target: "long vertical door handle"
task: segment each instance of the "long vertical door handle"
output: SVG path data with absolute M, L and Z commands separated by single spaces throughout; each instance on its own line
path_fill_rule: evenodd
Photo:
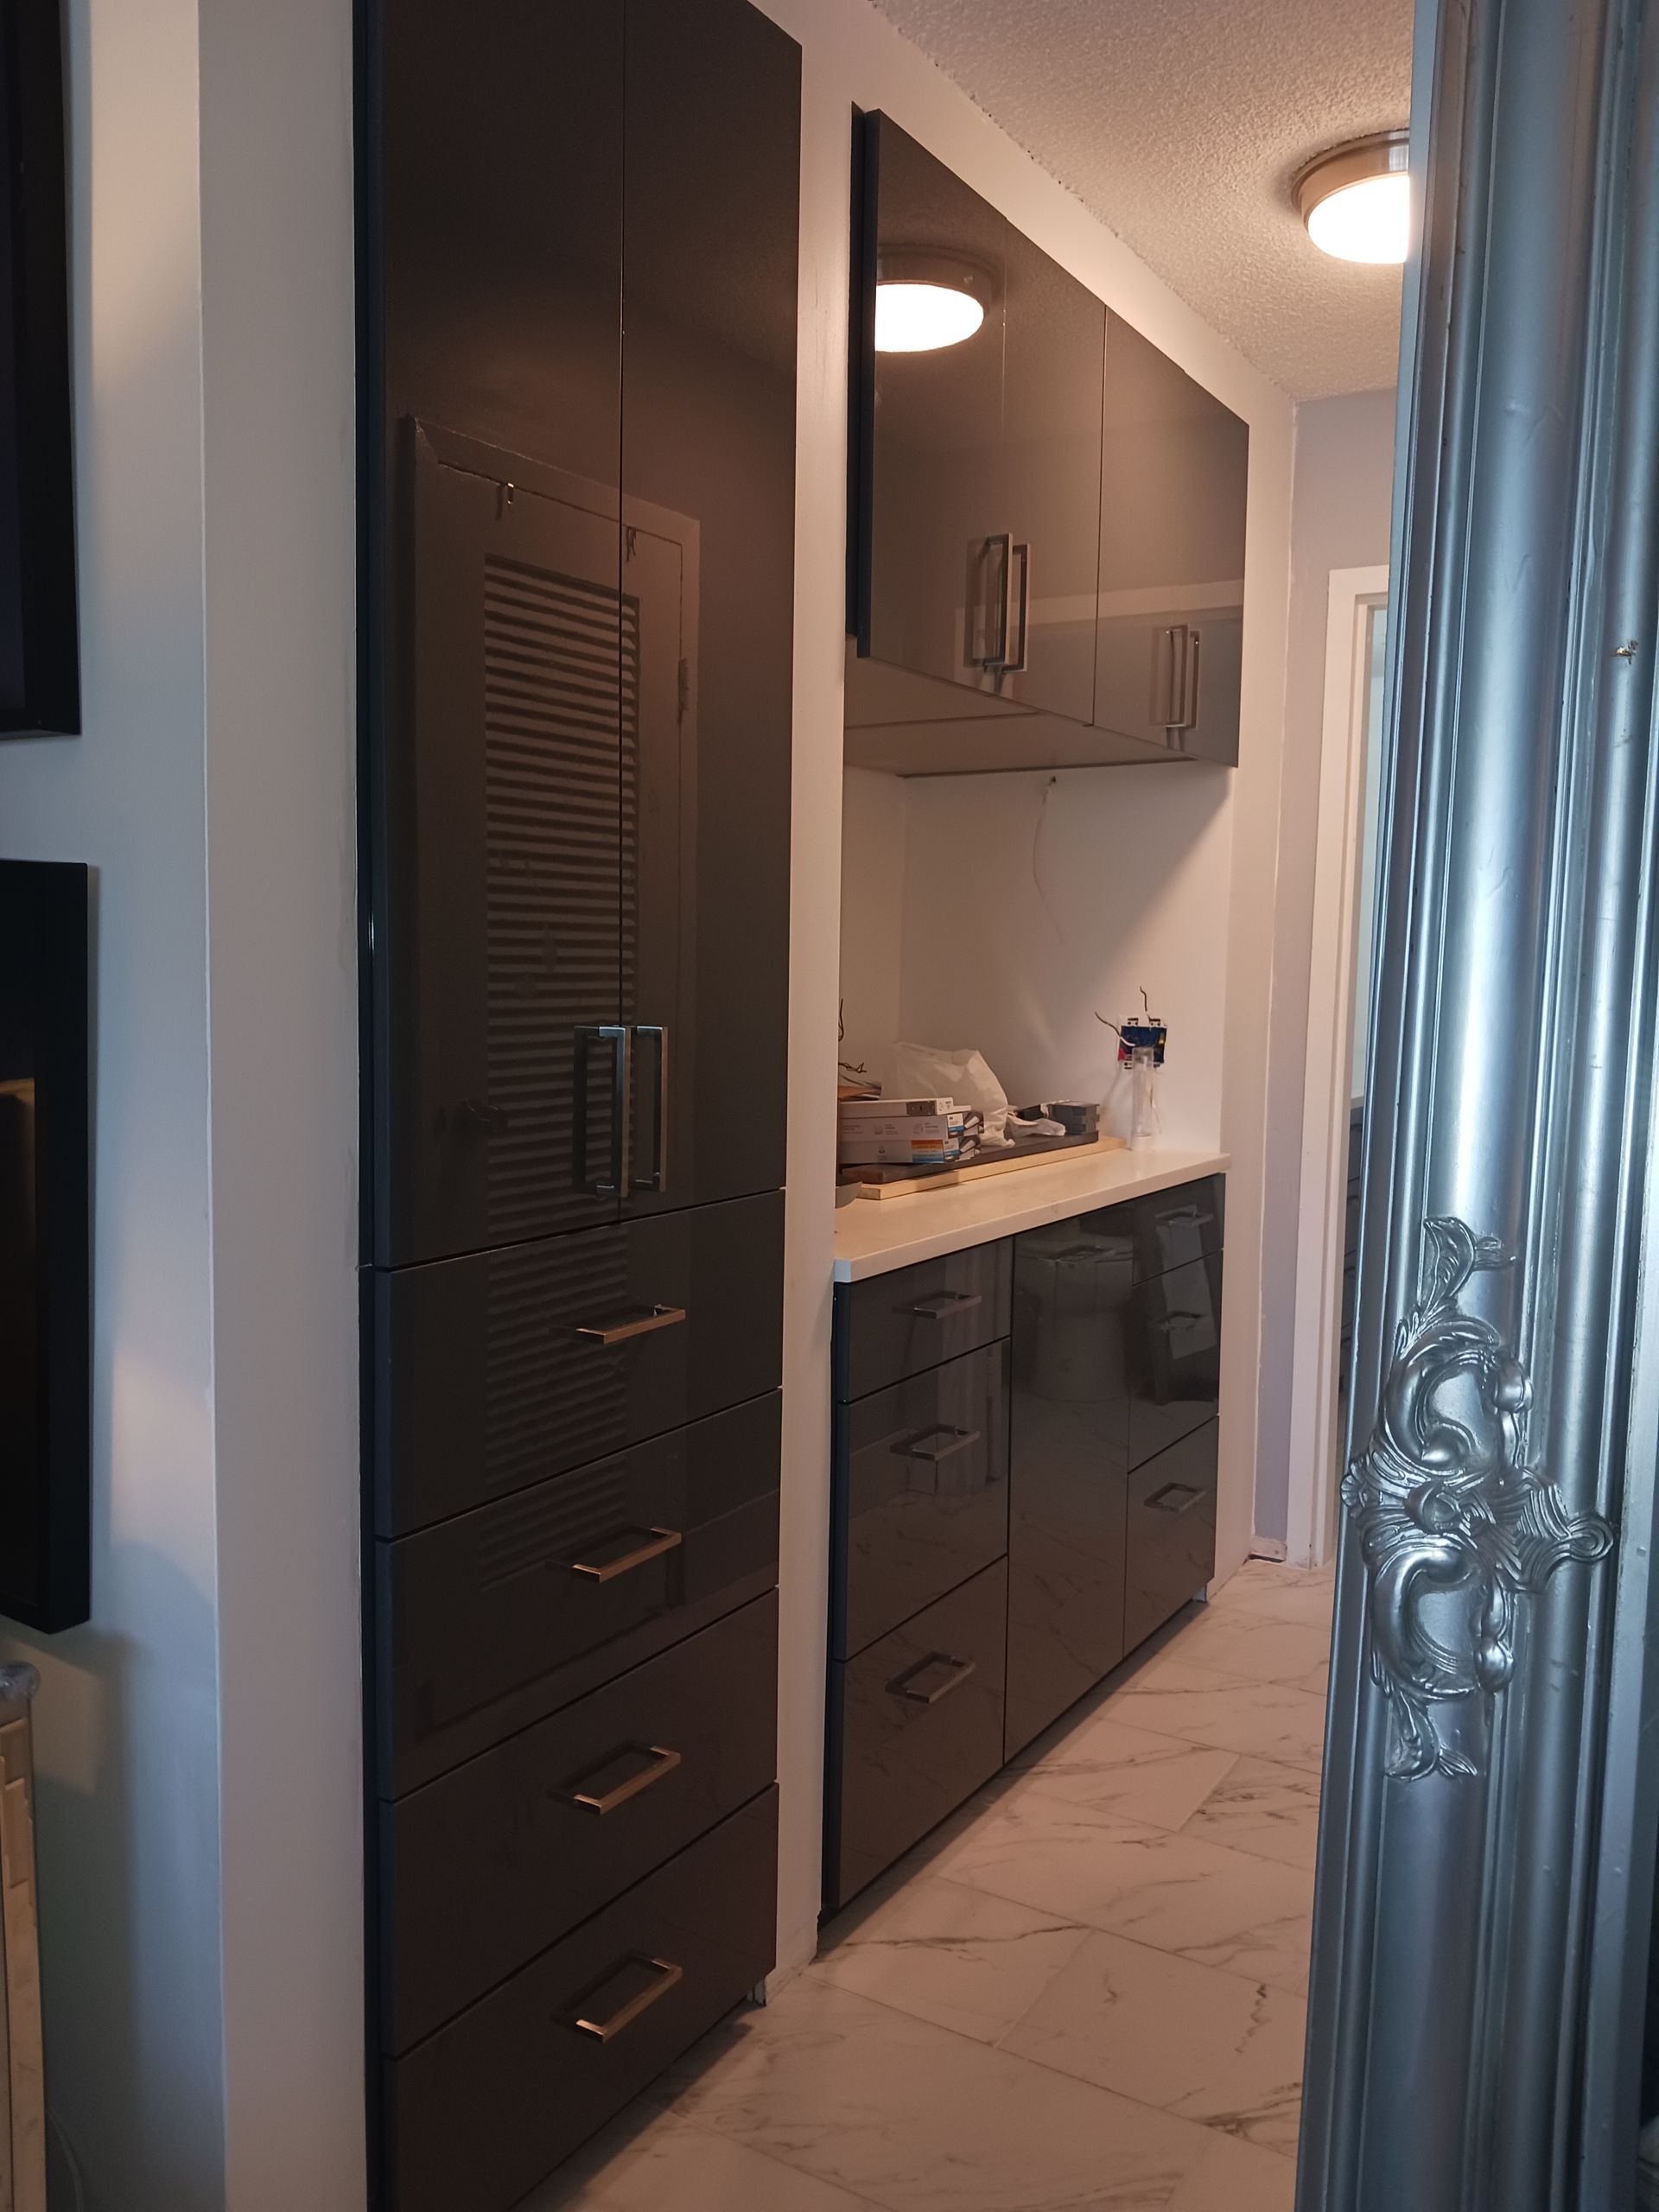
M 1031 550 L 1028 542 L 1011 544 L 1008 565 L 1011 583 L 1013 568 L 1017 563 L 1019 573 L 1017 597 L 1010 591 L 1010 606 L 1017 607 L 1018 650 L 1013 649 L 1011 636 L 1007 639 L 1001 667 L 1006 673 L 1023 672 L 1027 669 L 1030 604 L 1030 567 Z
M 659 1025 L 634 1025 L 632 1033 L 632 1040 L 649 1040 L 653 1046 L 655 1056 L 655 1091 L 650 1172 L 644 1175 L 630 1174 L 629 1185 L 632 1192 L 662 1192 L 666 1188 L 668 1171 L 667 1124 L 669 1108 L 669 1040 L 666 1028 Z
M 590 1025 L 577 1027 L 574 1077 L 573 1166 L 575 1186 L 599 1196 L 620 1196 L 624 1189 L 626 1170 L 626 1118 L 628 1107 L 630 1045 L 628 1028 L 619 1025 Z M 612 1105 L 608 1178 L 591 1178 L 588 1165 L 589 1141 L 588 1116 L 589 1059 L 592 1048 L 600 1042 L 610 1046 L 612 1052 Z
M 980 551 L 981 589 L 985 590 L 996 563 L 1000 563 L 1000 585 L 995 595 L 994 618 L 988 613 L 984 632 L 979 639 L 978 664 L 988 671 L 999 671 L 1007 665 L 1014 614 L 1014 547 L 1011 535 L 1004 531 L 984 538 Z
M 1196 728 L 1198 720 L 1201 632 L 1189 626 L 1186 630 L 1185 667 L 1185 683 L 1183 728 L 1189 730 Z

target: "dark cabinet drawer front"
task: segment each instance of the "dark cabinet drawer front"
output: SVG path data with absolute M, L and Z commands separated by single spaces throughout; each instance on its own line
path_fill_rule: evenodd
M 404 2212 L 505 2212 L 752 1990 L 772 1967 L 775 1953 L 777 1793 L 770 1789 L 404 2056 L 385 2063 L 383 2079 L 389 2202 Z
M 770 1785 L 776 1770 L 777 1599 L 769 1594 L 397 1804 L 381 1807 L 385 2047 L 405 2050 Z
M 976 1247 L 847 1287 L 840 1293 L 836 1395 L 843 1399 L 860 1397 L 1007 1335 L 1009 1327 L 1011 1259 L 1009 1243 L 1006 1241 Z
M 1149 1279 L 1221 1251 L 1224 1242 L 1224 1178 L 1217 1174 L 1132 1201 L 1137 1279 Z
M 1006 1563 L 999 1562 L 856 1657 L 830 1667 L 830 1747 L 832 1791 L 826 1871 L 826 1902 L 832 1909 L 854 1896 L 994 1774 L 1001 1763 L 1007 1580 Z
M 1136 1647 L 1204 1587 L 1214 1571 L 1218 1425 L 1212 1421 L 1129 1475 L 1124 1624 L 1128 1649 Z
M 1131 1302 L 1128 1439 L 1130 1466 L 1137 1465 L 1217 1414 L 1223 1260 L 1217 1252 L 1200 1262 L 1174 1269 L 1135 1287 Z
M 1008 1425 L 1007 1345 L 1002 1341 L 842 1408 L 837 1422 L 832 1596 L 836 1658 L 847 1658 L 1002 1555 L 1007 1547 Z
M 776 1388 L 781 1377 L 782 1194 L 773 1193 L 374 1277 L 371 1288 L 378 1532 L 399 1536 Z
M 382 1793 L 399 1795 L 554 1711 L 776 1583 L 780 1402 L 776 1394 L 379 1549 Z

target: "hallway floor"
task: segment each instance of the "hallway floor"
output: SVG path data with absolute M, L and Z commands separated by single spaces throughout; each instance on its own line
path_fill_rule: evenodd
M 821 1955 L 767 2005 L 727 2021 L 524 2212 L 1291 2212 L 1332 1593 L 1331 1578 L 1254 1561 L 1110 1687 L 1073 1713 L 825 1931 Z

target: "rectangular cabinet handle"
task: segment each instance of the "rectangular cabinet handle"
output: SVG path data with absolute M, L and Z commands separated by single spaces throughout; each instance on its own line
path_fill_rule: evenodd
M 982 1294 L 948 1292 L 898 1310 L 911 1316 L 938 1321 L 970 1312 L 983 1304 Z
M 662 1192 L 667 1187 L 667 1127 L 669 1107 L 669 1050 L 667 1028 L 659 1025 L 634 1025 L 632 1033 L 633 1040 L 649 1040 L 654 1048 L 654 1090 L 651 1164 L 648 1173 L 630 1175 L 630 1188 L 633 1192 Z
M 903 1458 L 921 1459 L 937 1465 L 969 1448 L 981 1440 L 982 1433 L 979 1428 L 961 1429 L 944 1424 L 939 1424 L 893 1447 L 895 1454 Z
M 565 1792 L 570 1802 L 602 1818 L 659 1782 L 683 1764 L 683 1755 L 673 1749 L 654 1745 L 645 1750 L 631 1745 L 625 1748 L 647 1758 L 648 1763 L 632 1776 L 608 1790 L 596 1793 L 575 1786 Z M 601 1772 L 625 1753 L 613 1753 L 592 1771 Z
M 1000 672 L 1013 673 L 1023 672 L 1027 669 L 1030 604 L 1030 547 L 1028 543 L 1015 543 L 1012 548 L 1012 561 L 1019 565 L 1019 581 L 1017 597 L 1018 650 L 1009 650 L 1002 661 Z
M 933 1652 L 888 1686 L 891 1692 L 912 1701 L 931 1707 L 963 1685 L 976 1671 L 977 1662 Z M 936 1667 L 947 1670 L 944 1678 L 931 1688 L 919 1687 L 919 1678 Z
M 613 1580 L 683 1546 L 684 1540 L 683 1532 L 653 1527 L 646 1541 L 610 1560 L 591 1561 L 577 1560 L 567 1562 L 570 1573 L 604 1584 Z
M 577 1325 L 576 1336 L 607 1347 L 682 1324 L 688 1319 L 685 1307 L 654 1305 L 646 1313 L 613 1321 Z
M 1201 1489 L 1178 1482 L 1170 1482 L 1149 1496 L 1145 1502 L 1147 1509 L 1179 1516 L 1189 1511 L 1202 1500 L 1206 1493 Z
M 620 1025 L 589 1025 L 577 1027 L 574 1071 L 573 1170 L 575 1186 L 598 1196 L 621 1196 L 626 1173 L 626 1123 L 630 1074 L 630 1041 L 628 1030 Z M 594 1179 L 589 1173 L 589 1061 L 594 1046 L 607 1044 L 612 1051 L 610 1145 L 607 1175 Z
M 635 1964 L 652 1973 L 657 1978 L 608 2016 L 599 2019 L 580 2012 L 571 2023 L 575 2031 L 604 2044 L 613 2040 L 684 1979 L 682 1967 L 660 1958 L 632 1955 L 620 1964 Z

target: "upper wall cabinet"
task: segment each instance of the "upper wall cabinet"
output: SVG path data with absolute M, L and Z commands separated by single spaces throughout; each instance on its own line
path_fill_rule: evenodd
M 849 761 L 908 775 L 1185 757 L 1236 760 L 1248 429 L 884 116 L 860 117 L 855 135 L 848 715 Z

